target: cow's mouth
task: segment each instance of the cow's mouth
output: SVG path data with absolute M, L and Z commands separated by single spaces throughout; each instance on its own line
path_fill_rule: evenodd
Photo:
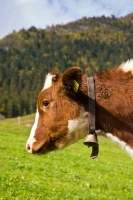
M 46 145 L 47 144 L 42 144 L 37 150 L 33 151 L 33 154 L 41 155 L 46 154 L 50 151 L 48 149 Z
M 42 153 L 44 150 L 44 143 L 40 148 L 35 151 L 35 153 L 33 150 L 33 154 L 44 154 Z
M 41 145 L 40 146 L 38 149 L 32 151 L 34 152 L 31 153 L 39 155 L 46 154 L 57 149 L 55 147 L 54 145 L 50 145 L 49 143 L 49 145 L 45 143 Z

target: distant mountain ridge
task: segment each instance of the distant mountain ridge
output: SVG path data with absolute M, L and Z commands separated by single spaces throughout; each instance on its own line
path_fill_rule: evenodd
M 99 17 L 92 17 L 90 18 L 84 17 L 81 19 L 74 22 L 71 22 L 64 25 L 49 26 L 48 25 L 46 29 L 37 29 L 33 26 L 27 30 L 27 32 L 30 31 L 45 30 L 49 32 L 55 31 L 56 34 L 61 34 L 59 33 L 64 31 L 71 32 L 75 32 L 79 31 L 88 30 L 91 28 L 98 27 L 104 27 L 112 30 L 124 30 L 122 29 L 129 31 L 130 27 L 133 23 L 133 13 L 132 13 L 120 18 L 115 18 L 114 14 L 113 16 L 112 14 L 112 18 L 103 16 Z M 11 44 L 15 46 L 16 43 L 13 43 L 12 39 L 19 40 L 20 44 L 22 42 L 20 37 L 19 36 L 23 30 L 26 31 L 25 29 L 22 29 L 18 32 L 14 31 L 14 32 L 6 36 L 2 39 L 0 41 L 0 47 L 1 49 L 4 45 L 7 50 Z M 56 29 L 57 27 L 57 31 Z
M 0 113 L 7 117 L 14 117 L 19 115 L 23 115 L 35 112 L 37 96 L 43 85 L 46 73 L 54 69 L 61 72 L 67 68 L 74 65 L 76 66 L 80 66 L 88 76 L 92 75 L 98 71 L 110 69 L 133 57 L 133 12 L 125 17 L 117 18 L 113 15 L 110 17 L 104 17 L 106 16 L 88 18 L 86 17 L 64 25 L 49 26 L 45 29 L 38 29 L 32 25 L 28 30 L 22 29 L 18 32 L 15 31 L 0 40 L 0 94 L 2 94 L 0 100 Z
M 133 13 L 131 13 L 125 16 L 120 18 L 120 19 L 128 24 L 133 24 Z

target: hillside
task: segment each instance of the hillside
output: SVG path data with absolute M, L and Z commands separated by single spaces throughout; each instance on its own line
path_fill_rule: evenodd
M 91 75 L 98 71 L 109 69 L 120 64 L 122 62 L 132 58 L 133 52 L 133 24 L 132 22 L 133 14 L 130 14 L 130 17 L 115 18 L 115 16 L 109 17 L 105 17 L 105 16 L 89 18 L 85 17 L 79 20 L 63 25 L 59 25 L 48 27 L 45 29 L 37 29 L 33 26 L 27 30 L 23 29 L 18 32 L 14 32 L 1 40 L 0 41 L 0 92 L 1 96 L 0 101 L 0 113 L 6 117 L 16 117 L 14 116 L 29 114 L 35 112 L 37 96 L 43 85 L 46 73 L 54 69 L 61 72 L 67 68 L 74 65 L 80 66 L 86 74 Z

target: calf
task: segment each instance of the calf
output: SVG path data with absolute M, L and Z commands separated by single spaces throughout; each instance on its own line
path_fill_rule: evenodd
M 89 117 L 88 98 L 88 87 L 87 76 L 82 74 L 82 70 L 78 67 L 72 67 L 67 69 L 63 74 L 59 74 L 54 71 L 51 72 L 47 75 L 44 86 L 38 97 L 37 106 L 37 110 L 34 123 L 28 140 L 26 146 L 27 151 L 34 154 L 39 153 L 44 154 L 54 150 L 61 149 L 73 143 L 86 136 L 88 132 Z M 129 60 L 118 67 L 108 71 L 97 73 L 94 75 L 95 91 L 95 129 L 104 131 L 106 136 L 116 142 L 133 157 L 133 60 Z

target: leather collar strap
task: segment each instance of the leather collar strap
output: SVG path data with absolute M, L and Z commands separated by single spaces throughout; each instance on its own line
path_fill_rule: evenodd
M 89 103 L 89 112 L 90 116 L 89 121 L 89 134 L 94 134 L 95 132 L 95 90 L 94 81 L 93 77 L 88 77 L 88 89 Z
M 93 159 L 97 157 L 98 155 L 99 149 L 98 145 L 97 136 L 95 132 L 95 86 L 93 77 L 88 77 L 87 82 L 88 80 L 88 90 L 89 106 L 89 130 L 87 138 L 85 142 L 83 143 L 89 147 L 92 147 L 92 152 L 90 158 Z

